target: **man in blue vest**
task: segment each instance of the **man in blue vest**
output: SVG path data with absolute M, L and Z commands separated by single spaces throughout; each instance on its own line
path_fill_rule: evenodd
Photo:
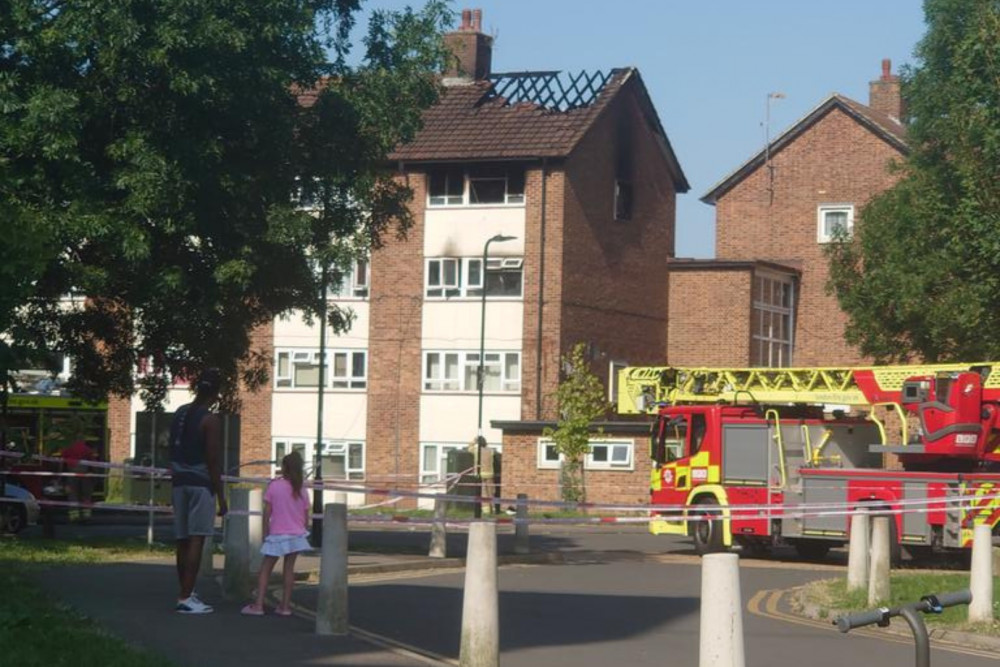
M 228 510 L 221 478 L 222 452 L 221 424 L 219 417 L 211 411 L 220 394 L 221 375 L 217 369 L 206 369 L 194 384 L 195 398 L 193 402 L 178 409 L 174 415 L 170 432 L 170 454 L 173 488 L 172 495 L 176 544 L 176 560 L 180 591 L 176 605 L 176 612 L 188 614 L 212 613 L 213 608 L 200 600 L 193 590 L 198 573 L 205 539 L 213 537 L 216 505 L 217 498 L 219 516 L 224 516 Z

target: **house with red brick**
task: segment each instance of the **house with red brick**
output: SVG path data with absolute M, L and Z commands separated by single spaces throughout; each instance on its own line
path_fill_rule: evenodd
M 832 295 L 827 294 L 828 266 L 823 250 L 837 228 L 851 229 L 860 210 L 871 197 L 891 186 L 897 178 L 889 166 L 907 152 L 898 76 L 892 75 L 889 60 L 884 60 L 880 79 L 871 82 L 868 106 L 834 93 L 713 187 L 701 200 L 716 207 L 716 260 L 675 260 L 670 263 L 670 324 L 668 336 L 668 361 L 676 366 L 827 366 L 865 363 L 858 352 L 844 341 L 846 318 Z

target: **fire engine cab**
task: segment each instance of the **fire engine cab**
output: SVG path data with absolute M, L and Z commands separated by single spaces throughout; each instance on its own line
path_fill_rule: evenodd
M 655 415 L 650 442 L 651 467 L 650 504 L 664 506 L 653 513 L 649 529 L 655 534 L 689 534 L 700 553 L 722 550 L 738 544 L 751 552 L 780 544 L 793 544 L 803 555 L 816 558 L 848 539 L 850 513 L 859 508 L 892 513 L 894 544 L 916 550 L 969 548 L 975 522 L 985 522 L 995 528 L 1000 520 L 1000 363 L 805 369 L 693 369 L 661 367 L 631 367 L 621 371 L 618 412 Z

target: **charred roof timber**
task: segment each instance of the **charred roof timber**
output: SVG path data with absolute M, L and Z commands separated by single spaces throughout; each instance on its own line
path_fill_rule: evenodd
M 500 98 L 508 105 L 529 104 L 554 112 L 563 112 L 591 105 L 597 98 L 607 83 L 619 71 L 614 69 L 607 72 L 597 71 L 591 72 L 582 71 L 574 74 L 557 71 L 545 71 L 498 73 L 488 76 L 492 84 L 483 101 Z

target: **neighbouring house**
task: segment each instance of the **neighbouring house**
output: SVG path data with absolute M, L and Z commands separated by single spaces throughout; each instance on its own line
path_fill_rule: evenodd
M 827 294 L 828 265 L 822 249 L 839 226 L 850 230 L 863 205 L 873 196 L 893 185 L 898 177 L 889 166 L 907 153 L 899 80 L 884 59 L 881 78 L 871 82 L 868 106 L 834 93 L 702 196 L 702 201 L 716 207 L 716 260 L 677 260 L 670 263 L 670 328 L 668 338 L 668 360 L 674 366 L 825 366 L 865 364 L 859 352 L 845 343 L 846 318 L 833 295 Z

